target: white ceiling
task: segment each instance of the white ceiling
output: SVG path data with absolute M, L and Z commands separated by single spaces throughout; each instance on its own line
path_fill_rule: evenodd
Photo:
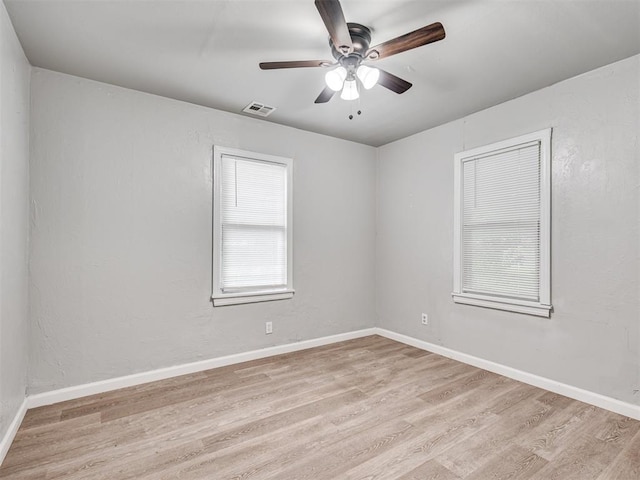
M 401 96 L 379 86 L 363 93 L 359 101 L 347 102 L 336 96 L 327 104 L 313 104 L 323 87 L 325 69 L 313 68 L 261 71 L 258 66 L 259 61 L 331 59 L 327 32 L 312 0 L 130 0 L 126 1 L 80 0 L 4 0 L 18 35 L 32 65 L 236 113 L 255 100 L 278 108 L 265 120 L 378 146 L 519 96 L 604 65 L 640 53 L 640 0 L 368 0 L 341 0 L 346 21 L 361 23 L 373 29 L 372 46 L 436 21 L 443 23 L 447 37 L 442 41 L 380 60 L 377 65 L 415 84 Z M 363 114 L 349 121 L 348 115 L 360 109 Z

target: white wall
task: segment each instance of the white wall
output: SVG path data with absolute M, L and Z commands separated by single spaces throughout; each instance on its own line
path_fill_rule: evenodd
M 39 392 L 193 361 L 374 326 L 375 189 L 375 149 L 354 143 L 36 68 L 32 77 L 32 193 L 30 393 Z M 211 155 L 216 144 L 294 158 L 294 286 L 297 292 L 293 300 L 213 308 L 209 299 L 211 286 Z M 265 337 L 264 321 L 273 321 L 274 334 Z
M 640 56 L 636 56 L 380 148 L 377 177 L 377 309 L 379 326 L 459 351 L 635 404 L 640 403 L 640 234 L 640 175 L 639 168 Z M 452 302 L 453 153 L 553 126 L 552 157 L 552 317 L 547 319 L 456 304 Z M 425 327 L 420 324 L 420 312 L 428 312 L 431 324 Z
M 0 439 L 2 439 L 25 397 L 27 370 L 28 332 L 28 307 L 27 268 L 29 201 L 28 197 L 29 183 L 29 95 L 30 67 L 16 36 L 3 3 L 0 2 L 0 301 Z

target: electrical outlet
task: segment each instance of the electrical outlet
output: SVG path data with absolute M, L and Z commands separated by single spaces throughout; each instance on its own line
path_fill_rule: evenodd
M 421 321 L 423 325 L 428 325 L 428 315 L 426 313 L 422 313 L 421 317 Z
M 271 321 L 269 321 L 265 323 L 265 334 L 271 334 L 273 331 L 273 326 Z

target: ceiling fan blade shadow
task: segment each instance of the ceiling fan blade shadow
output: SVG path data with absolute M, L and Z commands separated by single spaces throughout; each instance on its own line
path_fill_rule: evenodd
M 317 96 L 316 100 L 313 102 L 317 104 L 320 103 L 327 103 L 334 96 L 336 92 L 330 88 L 329 87 L 325 87 L 318 97 Z
M 337 64 L 335 61 L 327 60 L 306 60 L 304 61 L 290 61 L 268 62 L 261 62 L 259 65 L 260 69 L 264 70 L 277 69 L 295 68 L 310 67 L 325 67 Z
M 379 69 L 380 75 L 377 83 L 382 86 L 396 93 L 401 94 L 408 90 L 412 85 L 411 83 L 405 80 L 383 70 Z
M 437 22 L 432 24 L 395 38 L 370 48 L 366 54 L 366 58 L 373 60 L 384 58 L 431 43 L 444 39 L 446 35 L 444 28 L 441 23 Z
M 353 46 L 351 37 L 339 0 L 315 0 L 316 7 L 335 46 L 341 53 L 346 54 L 353 51 Z

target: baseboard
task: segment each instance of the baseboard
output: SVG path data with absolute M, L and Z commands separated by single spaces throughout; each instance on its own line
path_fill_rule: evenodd
M 297 342 L 170 367 L 51 391 L 28 396 L 21 406 L 4 437 L 0 442 L 0 464 L 6 454 L 28 408 L 33 408 L 146 383 L 210 369 L 278 355 L 363 337 L 375 334 L 474 366 L 605 409 L 636 419 L 640 420 L 640 406 L 635 405 L 529 373 L 487 360 L 378 327 L 374 327 L 346 333 Z
M 28 408 L 28 400 L 25 398 L 15 415 L 8 429 L 2 439 L 0 439 L 0 465 L 2 464 L 20 426 Z
M 375 333 L 390 339 L 434 353 L 480 368 L 550 391 L 635 419 L 640 421 L 640 406 L 625 402 L 593 392 L 546 378 L 490 361 L 431 343 L 381 328 L 375 328 Z
M 33 408 L 114 390 L 192 373 L 263 358 L 321 346 L 376 334 L 374 328 L 366 329 L 281 345 L 195 362 L 99 381 L 31 395 L 27 399 L 27 408 Z

